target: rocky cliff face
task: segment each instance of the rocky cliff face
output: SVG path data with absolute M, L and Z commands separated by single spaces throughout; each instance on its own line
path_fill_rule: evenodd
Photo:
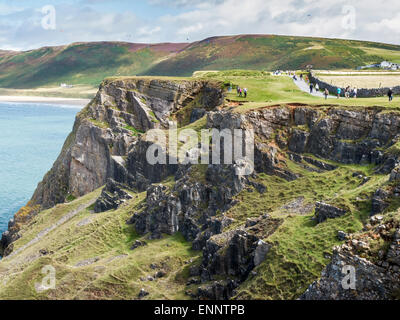
M 234 174 L 234 166 L 209 166 L 204 175 L 204 181 L 194 181 L 190 178 L 195 167 L 173 167 L 169 166 L 143 169 L 138 169 L 143 162 L 145 149 L 134 148 L 128 158 L 135 159 L 134 165 L 128 166 L 128 176 L 133 172 L 136 181 L 139 176 L 143 185 L 160 181 L 170 175 L 174 175 L 176 183 L 172 190 L 162 185 L 150 186 L 147 190 L 147 199 L 143 210 L 135 214 L 130 221 L 140 234 L 149 234 L 149 238 L 159 238 L 163 233 L 170 234 L 182 232 L 186 239 L 193 242 L 193 249 L 203 250 L 204 259 L 200 268 L 193 271 L 191 275 L 198 276 L 191 282 L 203 284 L 196 292 L 188 292 L 191 296 L 200 298 L 225 299 L 234 295 L 236 287 L 247 278 L 256 265 L 265 259 L 270 245 L 264 242 L 276 229 L 280 224 L 276 221 L 267 219 L 264 223 L 269 227 L 255 235 L 245 229 L 227 230 L 232 222 L 222 214 L 236 204 L 234 197 L 248 186 L 252 185 L 252 179 L 261 173 L 276 175 L 289 181 L 297 180 L 300 176 L 290 170 L 287 164 L 289 159 L 299 163 L 307 170 L 314 172 L 321 172 L 335 170 L 336 166 L 326 163 L 324 159 L 349 164 L 375 164 L 377 173 L 389 173 L 394 170 L 398 162 L 398 156 L 392 147 L 398 140 L 400 116 L 396 113 L 382 113 L 378 110 L 367 110 L 351 111 L 335 108 L 314 108 L 303 106 L 278 106 L 241 114 L 221 111 L 208 113 L 206 128 L 229 129 L 254 129 L 256 134 L 255 155 L 255 174 L 250 177 L 241 177 Z M 346 215 L 346 210 L 324 203 L 316 203 L 316 212 L 315 219 L 320 223 L 328 219 L 333 219 Z M 269 186 L 255 185 L 261 195 Z M 215 277 L 226 277 L 226 281 L 216 281 Z
M 262 142 L 256 143 L 256 153 L 260 156 L 255 160 L 258 171 L 274 172 L 279 171 L 277 164 L 279 165 L 278 154 L 285 150 L 297 154 L 311 154 L 319 158 L 326 159 L 346 164 L 376 164 L 380 166 L 378 170 L 382 173 L 390 173 L 398 163 L 396 153 L 384 152 L 398 142 L 400 131 L 400 117 L 398 113 L 383 112 L 378 109 L 349 110 L 338 108 L 314 108 L 303 106 L 276 106 L 259 110 L 243 115 L 235 115 L 219 113 L 210 116 L 210 126 L 219 128 L 232 127 L 252 127 Z M 269 159 L 262 159 L 266 149 L 269 155 Z M 278 173 L 284 176 L 291 173 L 282 171 Z
M 191 110 L 199 106 L 205 109 L 212 109 L 223 103 L 222 89 L 218 85 L 200 81 L 179 81 L 134 79 L 128 80 L 105 81 L 101 86 L 98 93 L 92 102 L 78 115 L 74 128 L 65 145 L 61 154 L 51 170 L 39 185 L 32 199 L 33 203 L 39 204 L 45 209 L 64 201 L 68 195 L 79 197 L 92 191 L 104 185 L 108 178 L 112 178 L 118 175 L 118 168 L 125 163 L 129 147 L 138 139 L 138 135 L 154 128 L 168 128 L 170 116 L 186 108 Z
M 151 240 L 180 232 L 195 250 L 202 250 L 202 262 L 190 269 L 191 278 L 188 285 L 198 285 L 196 290 L 188 290 L 187 294 L 195 298 L 226 299 L 235 295 L 235 289 L 248 279 L 253 270 L 266 261 L 273 244 L 267 241 L 282 225 L 283 220 L 261 212 L 257 218 L 244 221 L 225 215 L 229 210 L 238 204 L 237 196 L 246 191 L 256 192 L 261 198 L 268 190 L 269 186 L 258 182 L 260 174 L 276 176 L 287 181 L 294 181 L 301 178 L 301 173 L 291 170 L 291 161 L 308 172 L 319 173 L 335 170 L 339 164 L 374 164 L 376 174 L 391 174 L 391 180 L 374 194 L 372 215 L 386 210 L 397 193 L 399 154 L 397 146 L 400 135 L 400 114 L 381 110 L 377 108 L 348 110 L 341 107 L 312 107 L 300 105 L 272 106 L 240 114 L 220 107 L 225 103 L 221 84 L 202 81 L 181 81 L 138 79 L 105 81 L 102 85 L 96 97 L 77 117 L 74 129 L 52 169 L 40 184 L 32 199 L 32 206 L 51 207 L 71 197 L 79 197 L 106 185 L 94 208 L 98 213 L 117 208 L 131 198 L 127 191 L 146 191 L 146 198 L 128 220 L 138 234 Z M 150 128 L 168 129 L 170 119 L 176 119 L 181 126 L 206 115 L 204 129 L 251 129 L 255 131 L 254 162 L 255 172 L 249 176 L 238 175 L 240 164 L 190 165 L 149 164 L 146 158 L 147 149 L 154 142 L 145 134 Z M 339 275 L 337 266 L 346 263 L 358 263 L 352 247 L 337 250 L 320 283 L 314 284 L 303 297 L 307 299 L 339 297 L 341 288 L 331 284 Z M 314 220 L 320 223 L 345 216 L 349 211 L 325 202 L 317 202 Z M 381 264 L 364 261 L 360 264 L 361 272 L 368 279 L 382 273 Z M 2 245 L 8 254 L 13 248 L 9 244 L 18 237 L 18 229 L 13 222 L 8 233 L 3 236 Z M 384 263 L 397 264 L 397 241 Z M 385 274 L 381 280 L 385 283 L 397 274 Z M 391 293 L 384 291 L 370 297 L 388 297 Z M 394 235 L 381 235 L 387 239 L 398 241 Z M 142 246 L 141 242 L 133 245 L 133 249 Z M 354 241 L 347 246 L 358 247 Z M 362 176 L 364 184 L 370 179 Z M 369 282 L 359 286 L 368 288 Z M 254 143 L 245 139 L 245 144 Z
M 221 84 L 217 82 L 199 81 L 182 81 L 147 79 L 126 79 L 122 80 L 107 80 L 102 83 L 95 98 L 77 115 L 73 130 L 64 145 L 61 153 L 51 169 L 38 186 L 29 204 L 24 210 L 31 211 L 30 216 L 36 212 L 39 205 L 41 209 L 47 209 L 64 202 L 68 199 L 80 197 L 106 184 L 109 178 L 127 183 L 127 167 L 137 171 L 147 163 L 143 158 L 137 167 L 133 160 L 135 152 L 128 158 L 129 149 L 139 141 L 140 135 L 153 128 L 167 129 L 169 125 L 169 121 L 174 119 L 181 122 L 187 121 L 185 117 L 195 119 L 200 110 L 212 110 L 223 103 L 223 92 Z M 3 249 L 7 247 L 13 239 L 17 238 L 19 227 L 14 225 L 3 239 Z M 24 219 L 20 218 L 22 212 L 18 212 L 15 219 L 24 223 L 27 215 L 23 213 Z M 130 177 L 137 186 L 141 185 L 131 173 Z M 152 177 L 149 181 L 158 180 Z
M 371 219 L 369 224 L 366 225 L 363 233 L 347 237 L 347 241 L 344 245 L 334 248 L 333 254 L 331 262 L 322 273 L 321 279 L 312 284 L 308 289 L 301 297 L 302 300 L 390 300 L 399 298 L 400 282 L 400 234 L 398 221 L 388 218 L 384 219 L 381 215 Z

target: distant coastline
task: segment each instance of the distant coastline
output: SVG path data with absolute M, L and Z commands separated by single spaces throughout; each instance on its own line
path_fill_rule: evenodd
M 10 102 L 15 103 L 13 102 L 26 103 L 44 103 L 48 104 L 67 105 L 81 106 L 83 107 L 87 105 L 90 101 L 89 99 L 85 99 L 63 98 L 50 97 L 32 96 L 0 96 L 0 102 Z

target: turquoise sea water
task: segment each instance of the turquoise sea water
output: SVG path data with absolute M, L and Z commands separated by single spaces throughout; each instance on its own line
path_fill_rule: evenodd
M 37 185 L 41 181 L 45 174 L 49 170 L 59 154 L 66 138 L 71 131 L 75 117 L 80 108 L 75 106 L 62 106 L 43 104 L 13 103 L 0 103 L 0 232 L 6 231 L 9 221 L 17 211 L 29 201 Z

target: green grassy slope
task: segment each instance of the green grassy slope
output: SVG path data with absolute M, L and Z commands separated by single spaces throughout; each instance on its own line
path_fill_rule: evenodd
M 63 82 L 71 84 L 92 85 L 97 87 L 105 77 L 120 75 L 134 75 L 143 72 L 153 64 L 187 45 L 185 44 L 164 44 L 152 45 L 112 42 L 98 42 L 94 43 L 78 43 L 61 47 L 48 47 L 21 53 L 5 53 L 0 56 L 0 87 L 9 88 L 32 88 L 44 86 L 58 85 Z
M 389 102 L 387 97 L 347 99 L 332 99 L 326 100 L 321 97 L 316 97 L 300 90 L 290 77 L 286 76 L 272 76 L 268 73 L 258 71 L 240 70 L 229 70 L 217 72 L 197 72 L 199 79 L 216 80 L 224 82 L 228 87 L 230 83 L 234 89 L 230 92 L 227 92 L 227 98 L 232 102 L 228 104 L 237 112 L 247 112 L 251 110 L 273 105 L 298 104 L 303 104 L 313 106 L 343 106 L 347 108 L 360 108 L 369 107 L 384 108 L 387 110 L 399 111 L 399 105 L 395 102 Z M 248 89 L 248 94 L 247 98 L 237 96 L 235 86 Z
M 255 191 L 251 192 L 245 191 L 238 195 L 239 204 L 230 210 L 227 215 L 236 219 L 239 223 L 250 217 L 257 217 L 262 212 L 266 212 L 277 218 L 284 218 L 284 222 L 275 234 L 266 240 L 274 246 L 266 259 L 256 270 L 259 276 L 250 278 L 240 286 L 237 297 L 241 299 L 296 299 L 303 293 L 311 283 L 319 278 L 323 269 L 329 261 L 333 246 L 342 244 L 337 238 L 338 231 L 342 230 L 348 233 L 354 233 L 360 231 L 370 213 L 372 193 L 387 180 L 387 176 L 373 175 L 373 167 L 369 166 L 344 165 L 338 164 L 338 169 L 330 172 L 318 173 L 311 173 L 299 167 L 298 164 L 287 161 L 289 168 L 303 176 L 299 180 L 288 182 L 276 176 L 259 175 L 258 181 L 268 186 L 268 192 L 261 197 Z M 325 201 L 329 203 L 339 204 L 348 209 L 350 213 L 338 219 L 331 219 L 319 224 L 311 220 L 314 213 L 313 209 L 308 209 L 308 205 L 313 205 L 317 201 Z M 366 185 L 360 185 L 360 179 L 353 177 L 354 172 L 360 172 L 372 178 Z M 299 200 L 304 202 L 296 208 L 304 208 L 304 212 L 297 212 L 284 207 Z
M 0 265 L 0 299 L 22 299 L 137 299 L 142 288 L 149 292 L 148 299 L 189 299 L 184 293 L 186 281 L 189 275 L 188 270 L 192 262 L 199 258 L 200 253 L 191 250 L 191 244 L 184 241 L 183 237 L 179 234 L 152 241 L 139 237 L 132 226 L 126 225 L 126 221 L 145 197 L 145 193 L 133 195 L 133 199 L 117 210 L 95 215 L 89 204 L 100 195 L 98 190 L 77 200 L 40 213 L 33 221 L 22 230 L 25 236 L 15 243 L 16 255 L 3 259 Z M 55 289 L 41 292 L 36 289 L 46 275 L 41 274 L 44 266 L 52 266 L 55 270 Z M 52 226 L 77 208 L 81 209 L 76 215 L 40 239 L 40 232 Z M 146 241 L 148 245 L 132 251 L 130 248 L 134 241 L 139 239 Z M 159 269 L 165 270 L 166 275 L 153 281 L 143 280 L 155 275 Z M 30 242 L 35 238 L 39 240 L 35 243 Z M 41 255 L 44 249 L 47 253 Z M 157 265 L 155 269 L 150 266 Z M 19 247 L 24 249 L 19 252 Z
M 194 71 L 203 70 L 252 69 L 262 70 L 285 69 L 300 69 L 310 64 L 319 69 L 339 69 L 348 68 L 353 69 L 358 66 L 385 60 L 400 62 L 400 46 L 358 41 L 267 35 L 243 35 L 239 36 L 215 37 L 190 44 L 157 44 L 153 45 L 112 42 L 80 43 L 59 47 L 47 47 L 26 52 L 18 52 L 0 51 L 0 88 L 33 88 L 44 86 L 58 85 L 62 82 L 76 84 L 97 86 L 104 78 L 110 76 L 153 75 L 190 76 Z
M 7 257 L 0 262 L 0 299 L 136 299 L 142 287 L 151 294 L 145 299 L 188 299 L 184 292 L 188 289 L 195 290 L 199 285 L 186 286 L 189 277 L 189 267 L 200 262 L 202 252 L 191 250 L 191 244 L 185 241 L 181 235 L 165 236 L 160 240 L 149 240 L 136 234 L 133 227 L 125 223 L 143 202 L 146 193 L 132 194 L 134 198 L 118 209 L 95 215 L 89 206 L 101 191 L 98 190 L 77 200 L 40 213 L 20 232 L 24 236 L 15 242 L 14 256 Z M 254 190 L 245 190 L 235 197 L 240 202 L 225 214 L 235 219 L 234 228 L 245 223 L 247 218 L 257 217 L 262 213 L 268 213 L 273 217 L 285 219 L 283 224 L 272 237 L 265 240 L 274 245 L 265 262 L 256 269 L 258 277 L 251 277 L 238 288 L 238 299 L 296 299 L 310 283 L 318 279 L 331 254 L 334 245 L 338 245 L 337 232 L 343 230 L 350 233 L 360 231 L 370 211 L 372 193 L 388 178 L 381 175 L 371 175 L 374 167 L 341 165 L 334 171 L 320 174 L 308 172 L 295 163 L 288 161 L 291 170 L 304 176 L 291 183 L 278 177 L 261 174 L 257 180 L 268 187 L 268 192 L 261 196 Z M 342 218 L 329 220 L 319 225 L 312 221 L 313 209 L 307 206 L 321 200 L 341 204 L 349 209 L 349 213 Z M 37 293 L 35 285 L 43 280 L 42 267 L 51 265 L 56 271 L 56 289 Z M 35 242 L 31 243 L 43 231 L 77 208 L 81 209 L 75 216 Z M 282 207 L 299 199 L 303 199 L 304 212 L 293 212 Z M 148 281 L 158 271 L 151 268 L 151 263 L 160 266 L 167 273 L 165 277 Z M 356 171 L 371 176 L 371 180 L 361 187 L 359 178 L 353 176 Z M 145 240 L 149 245 L 131 251 L 130 247 L 135 240 Z M 199 165 L 198 180 L 205 171 L 206 165 Z M 173 179 L 164 183 L 174 183 Z M 47 254 L 41 254 L 44 249 Z

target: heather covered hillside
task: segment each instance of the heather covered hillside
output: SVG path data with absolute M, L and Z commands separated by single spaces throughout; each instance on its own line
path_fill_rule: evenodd
M 133 75 L 145 72 L 153 64 L 184 48 L 187 44 L 159 44 L 153 45 L 116 42 L 95 42 L 93 43 L 76 43 L 68 46 L 54 47 L 47 47 L 36 50 L 21 52 L 0 51 L 0 87 L 9 88 L 34 88 L 44 86 L 58 85 L 63 83 L 98 86 L 105 77 L 117 75 Z
M 291 69 L 302 69 L 311 64 L 317 69 L 353 69 L 359 66 L 388 59 L 400 62 L 400 46 L 367 42 L 335 39 L 309 38 L 289 36 L 263 35 L 243 35 L 228 37 L 215 37 L 194 43 L 178 54 L 153 66 L 147 73 L 155 75 L 174 75 L 187 76 L 197 70 L 253 69 L 258 70 Z
M 311 63 L 316 69 L 353 69 L 360 66 L 385 60 L 400 62 L 400 46 L 360 41 L 268 35 L 241 35 L 237 36 L 214 37 L 190 44 L 183 43 L 151 44 L 139 44 L 115 42 L 77 43 L 68 46 L 50 47 L 24 52 L 0 51 L 0 88 L 33 88 L 58 85 L 63 82 L 73 84 L 98 86 L 104 78 L 111 76 L 151 75 L 190 76 L 197 70 L 219 70 L 242 69 L 263 70 L 286 69 L 303 69 Z

